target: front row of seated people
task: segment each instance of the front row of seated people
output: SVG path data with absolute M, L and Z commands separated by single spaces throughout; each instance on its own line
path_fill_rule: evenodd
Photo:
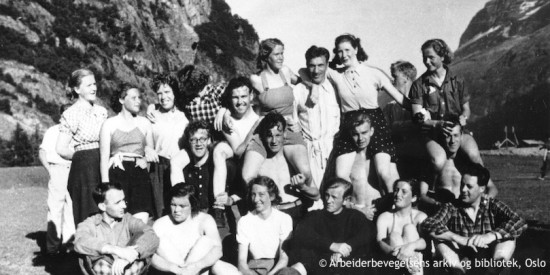
M 250 182 L 248 193 L 250 212 L 239 220 L 237 231 L 238 251 L 238 268 L 221 260 L 222 252 L 220 236 L 213 218 L 200 208 L 200 199 L 194 185 L 189 183 L 179 183 L 172 188 L 170 194 L 170 214 L 158 219 L 152 227 L 126 212 L 125 195 L 119 183 L 102 183 L 94 190 L 94 198 L 101 213 L 90 217 L 78 226 L 75 237 L 75 251 L 85 256 L 84 267 L 93 274 L 143 274 L 149 268 L 149 274 L 199 274 L 210 271 L 214 274 L 335 274 L 343 272 L 347 274 L 363 274 L 372 267 L 344 267 L 332 265 L 322 266 L 319 262 L 333 263 L 343 260 L 380 258 L 374 245 L 376 240 L 382 253 L 391 258 L 403 261 L 403 271 L 407 274 L 423 274 L 423 257 L 430 240 L 434 242 L 437 259 L 445 260 L 452 274 L 464 274 L 467 270 L 464 259 L 471 260 L 481 258 L 499 260 L 510 260 L 516 246 L 516 240 L 525 230 L 527 226 L 524 220 L 503 203 L 485 194 L 489 177 L 489 171 L 477 163 L 465 167 L 461 182 L 463 186 L 458 200 L 443 204 L 435 215 L 429 217 L 411 206 L 419 200 L 419 186 L 417 181 L 397 180 L 394 185 L 393 209 L 381 214 L 376 221 L 376 226 L 359 211 L 350 207 L 354 185 L 344 179 L 336 178 L 327 181 L 323 195 L 324 209 L 309 212 L 296 226 L 290 216 L 278 209 L 281 198 L 278 186 L 272 179 L 261 175 Z M 498 274 L 501 270 L 494 265 L 487 268 L 484 274 Z

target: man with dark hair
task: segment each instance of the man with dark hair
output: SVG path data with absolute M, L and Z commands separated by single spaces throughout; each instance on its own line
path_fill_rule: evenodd
M 447 159 L 440 173 L 435 175 L 436 180 L 433 189 L 435 193 L 431 197 L 427 195 L 429 187 L 427 183 L 423 182 L 421 189 L 421 201 L 430 204 L 435 204 L 449 202 L 459 197 L 461 190 L 461 175 L 466 168 L 474 162 L 471 157 L 467 156 L 464 150 L 460 150 L 464 134 L 457 115 L 450 115 L 445 118 L 449 126 L 450 131 L 440 133 L 439 141 L 446 153 Z M 494 198 L 499 193 L 496 186 L 490 178 L 486 188 L 487 195 Z M 476 159 L 481 163 L 481 157 L 477 148 L 475 148 L 477 155 Z M 431 212 L 428 208 L 426 212 Z
M 207 121 L 193 121 L 188 126 L 185 131 L 184 135 L 181 140 L 181 146 L 190 157 L 190 163 L 182 169 L 172 167 L 171 174 L 178 173 L 177 178 L 184 178 L 183 182 L 191 183 L 195 186 L 196 194 L 199 201 L 199 210 L 206 212 L 213 211 L 212 207 L 215 201 L 213 190 L 213 183 L 214 161 L 211 150 L 212 144 L 211 127 Z M 226 162 L 227 172 L 226 182 L 232 182 L 236 176 L 237 166 L 235 162 Z M 234 194 L 240 194 L 240 196 L 245 196 L 236 187 L 229 190 Z
M 90 274 L 143 274 L 147 269 L 150 258 L 156 250 L 159 244 L 159 240 L 152 228 L 130 214 L 125 212 L 126 207 L 125 196 L 119 183 L 100 183 L 93 192 L 93 198 L 101 212 L 90 217 L 78 225 L 75 235 L 74 247 L 76 252 L 87 257 L 84 266 Z
M 327 80 L 326 73 L 328 67 L 329 55 L 329 51 L 323 47 L 311 46 L 306 52 L 305 56 L 306 60 L 306 72 L 309 78 L 314 85 L 311 89 L 301 82 L 295 86 L 294 91 L 295 103 L 294 107 L 297 114 L 302 135 L 305 141 L 308 152 L 310 169 L 311 169 L 313 182 L 318 189 L 321 183 L 333 144 L 334 136 L 338 131 L 340 124 L 340 108 L 338 104 L 335 91 L 331 83 Z M 320 199 L 315 206 L 316 209 L 322 209 L 322 203 Z
M 200 211 L 198 198 L 195 193 L 195 187 L 189 183 L 178 183 L 170 190 L 170 214 L 157 220 L 153 228 L 161 241 L 152 261 L 154 269 L 149 274 L 198 274 L 201 270 L 209 269 L 215 274 L 239 274 L 235 267 L 220 260 L 222 253 L 222 247 L 219 233 L 214 220 L 211 216 Z
M 364 268 L 352 268 L 344 270 L 339 268 L 330 268 L 334 262 L 344 259 L 371 258 L 373 246 L 375 242 L 375 226 L 359 211 L 344 207 L 350 203 L 353 193 L 353 185 L 346 180 L 339 178 L 333 178 L 327 181 L 324 196 L 324 209 L 311 211 L 298 226 L 294 234 L 291 261 L 295 263 L 292 267 L 302 274 L 331 274 L 335 273 L 350 274 L 364 274 Z M 332 264 L 326 267 L 320 266 L 319 262 L 323 259 Z
M 46 238 L 46 254 L 52 256 L 65 252 L 66 249 L 74 235 L 75 229 L 72 207 L 72 202 L 67 187 L 71 161 L 64 159 L 58 155 L 55 148 L 59 131 L 59 123 L 47 129 L 45 133 L 39 151 L 39 159 L 41 163 L 47 171 L 49 176 L 47 204 L 48 208 L 47 219 L 48 220 Z M 66 104 L 60 107 L 59 114 L 61 115 L 70 105 Z
M 488 258 L 498 261 L 506 261 L 510 260 L 515 249 L 517 239 L 527 228 L 525 221 L 505 204 L 496 199 L 488 197 L 485 193 L 490 176 L 489 171 L 480 164 L 470 164 L 464 167 L 462 179 L 462 189 L 458 202 L 444 204 L 435 215 L 426 219 L 422 225 L 422 229 L 430 234 L 436 241 L 436 252 L 451 265 L 452 271 L 456 274 L 464 274 L 465 270 L 462 259 L 466 257 L 470 260 L 480 258 Z M 498 274 L 500 270 L 495 267 L 503 265 L 491 265 L 483 274 Z
M 266 176 L 274 180 L 278 187 L 281 193 L 282 202 L 278 207 L 279 210 L 288 214 L 293 218 L 294 224 L 300 219 L 307 210 L 302 199 L 313 200 L 317 200 L 319 196 L 318 188 L 314 185 L 306 183 L 306 177 L 302 174 L 297 174 L 293 176 L 285 158 L 283 151 L 286 123 L 285 119 L 282 115 L 275 113 L 269 113 L 263 119 L 258 126 L 257 131 L 261 141 L 267 152 L 267 156 L 260 168 L 257 176 Z

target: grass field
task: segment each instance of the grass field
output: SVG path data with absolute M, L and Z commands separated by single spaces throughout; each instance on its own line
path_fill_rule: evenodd
M 4 224 L 0 238 L 0 274 L 74 274 L 78 272 L 74 259 L 67 259 L 65 263 L 48 263 L 40 254 L 40 249 L 44 244 L 46 220 L 47 173 L 42 167 L 29 167 L 27 168 L 6 168 L 0 169 L 0 208 L 0 220 Z M 498 197 L 518 212 L 523 217 L 529 221 L 530 229 L 519 241 L 516 256 L 521 264 L 527 258 L 534 259 L 539 258 L 544 260 L 547 264 L 547 269 L 533 268 L 524 268 L 520 270 L 513 271 L 512 274 L 550 274 L 548 267 L 550 263 L 550 205 L 550 179 L 542 181 L 537 179 L 540 165 L 540 158 L 528 157 L 498 156 L 484 156 L 485 163 L 492 173 L 492 177 L 500 191 Z

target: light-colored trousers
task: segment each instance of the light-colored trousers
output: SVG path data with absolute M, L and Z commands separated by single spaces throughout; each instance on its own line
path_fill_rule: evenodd
M 72 206 L 72 202 L 67 187 L 68 179 L 70 168 L 70 164 L 56 164 L 50 163 L 49 165 L 50 179 L 48 185 L 48 193 L 47 204 L 48 208 L 47 217 L 48 224 L 46 238 L 46 244 L 48 252 L 55 252 L 58 250 L 60 243 L 64 244 L 70 241 L 75 232 L 75 227 Z

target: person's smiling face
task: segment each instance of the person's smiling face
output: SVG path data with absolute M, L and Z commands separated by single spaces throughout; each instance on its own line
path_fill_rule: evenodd
M 341 62 L 346 68 L 351 66 L 357 62 L 357 49 L 353 47 L 351 43 L 347 41 L 344 41 L 339 44 L 338 43 L 337 52 L 338 57 Z

